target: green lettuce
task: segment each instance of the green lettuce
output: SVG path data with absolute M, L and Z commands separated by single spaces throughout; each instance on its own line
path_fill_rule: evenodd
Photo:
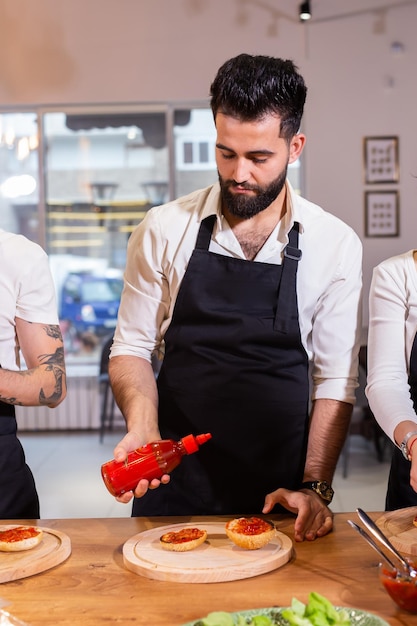
M 202 621 L 203 626 L 235 626 L 233 618 L 231 614 L 224 612 L 218 611 L 216 612 L 210 612 Z
M 328 599 L 313 591 L 309 596 L 308 603 L 305 604 L 296 598 L 292 599 L 291 607 L 282 610 L 275 618 L 281 624 L 287 626 L 351 626 L 351 623 L 348 611 L 343 609 L 337 610 Z M 230 613 L 219 611 L 209 613 L 206 617 L 196 623 L 195 626 L 272 626 L 278 622 L 265 615 L 257 615 L 250 618 L 241 616 L 236 619 Z
M 218 611 L 210 613 L 198 623 L 202 626 L 273 626 L 273 623 L 269 617 L 265 615 L 260 615 L 252 617 L 250 622 L 248 622 L 247 618 L 242 616 L 238 617 L 238 621 L 236 623 L 231 613 Z
M 351 623 L 348 612 L 344 610 L 337 611 L 328 599 L 318 593 L 312 592 L 309 596 L 309 600 L 306 605 L 295 598 L 292 601 L 291 608 L 282 610 L 282 615 L 288 622 L 290 626 L 350 626 Z

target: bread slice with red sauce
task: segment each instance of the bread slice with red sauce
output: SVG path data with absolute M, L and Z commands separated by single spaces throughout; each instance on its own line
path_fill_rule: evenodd
M 272 522 L 256 517 L 242 517 L 228 521 L 225 526 L 225 530 L 228 537 L 237 545 L 245 549 L 252 550 L 261 548 L 269 543 L 276 536 L 276 529 Z
M 43 533 L 41 529 L 31 526 L 16 526 L 4 530 L 0 530 L 0 551 L 7 552 L 14 552 L 28 550 L 34 548 L 42 541 Z
M 197 528 L 186 527 L 178 531 L 170 532 L 166 533 L 160 537 L 160 544 L 163 549 L 172 551 L 181 552 L 192 550 L 203 544 L 207 538 L 207 531 Z

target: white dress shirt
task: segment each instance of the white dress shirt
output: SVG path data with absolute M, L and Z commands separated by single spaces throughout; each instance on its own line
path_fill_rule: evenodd
M 394 441 L 393 433 L 396 427 L 401 421 L 408 420 L 415 421 L 417 430 L 417 417 L 412 404 L 408 382 L 410 357 L 417 326 L 417 272 L 413 257 L 413 249 L 407 252 L 388 259 L 379 264 L 374 270 L 370 289 L 369 302 L 368 371 L 366 393 L 371 409 L 380 425 L 389 437 Z
M 18 317 L 28 322 L 58 325 L 58 319 L 55 289 L 49 266 L 48 257 L 41 247 L 23 236 L 0 230 L 0 364 L 5 369 L 16 370 L 20 368 L 19 352 L 14 319 Z
M 312 398 L 325 398 L 354 403 L 357 374 L 356 354 L 359 347 L 361 329 L 360 308 L 362 265 L 362 244 L 353 230 L 339 219 L 312 203 L 296 195 L 287 180 L 287 211 L 253 261 L 281 264 L 283 251 L 288 241 L 288 233 L 296 220 L 300 225 L 299 247 L 302 251 L 297 277 L 297 293 L 302 341 L 312 364 L 311 372 L 313 381 Z M 152 352 L 162 350 L 163 338 L 171 320 L 176 298 L 190 257 L 195 247 L 198 230 L 202 219 L 212 214 L 218 215 L 209 250 L 214 253 L 245 259 L 239 243 L 221 212 L 220 186 L 216 184 L 150 210 L 131 236 L 128 245 L 125 281 L 111 356 L 124 355 L 138 356 L 150 360 Z

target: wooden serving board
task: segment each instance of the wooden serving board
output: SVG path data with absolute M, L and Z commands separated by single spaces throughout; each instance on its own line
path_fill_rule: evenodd
M 31 549 L 17 552 L 4 552 L 0 551 L 0 583 L 8 582 L 31 576 L 49 569 L 59 564 L 68 558 L 71 553 L 71 543 L 69 537 L 63 532 L 57 530 L 36 526 L 44 533 L 40 544 Z M 17 525 L 0 525 L 0 531 L 16 527 Z
M 275 538 L 267 545 L 257 550 L 245 550 L 235 545 L 225 534 L 225 524 L 210 522 L 199 525 L 187 523 L 163 526 L 136 534 L 123 545 L 123 558 L 125 567 L 135 573 L 148 578 L 167 581 L 187 583 L 205 583 L 237 580 L 256 576 L 280 567 L 290 560 L 292 553 L 292 540 L 277 530 Z M 184 528 L 197 527 L 207 531 L 208 535 L 206 542 L 193 550 L 182 552 L 173 552 L 165 550 L 159 545 L 160 536 L 169 532 L 176 532 Z
M 417 507 L 409 507 L 403 509 L 387 512 L 381 517 L 376 520 L 378 527 L 387 535 L 394 547 L 402 553 L 410 555 L 417 555 L 417 527 L 413 525 L 413 520 L 417 514 Z

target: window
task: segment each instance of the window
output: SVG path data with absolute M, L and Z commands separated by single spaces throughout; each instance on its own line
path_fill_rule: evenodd
M 111 113 L 67 114 L 63 112 L 53 112 L 44 114 L 46 234 L 46 246 L 50 255 L 71 255 L 68 270 L 74 263 L 74 256 L 79 260 L 85 257 L 101 260 L 103 267 L 124 268 L 127 241 L 130 234 L 151 206 L 168 200 L 168 154 L 165 112 Z
M 0 227 L 8 231 L 20 233 L 37 242 L 41 243 L 40 222 L 38 209 L 39 197 L 38 131 L 38 118 L 36 112 L 23 112 L 21 113 L 0 113 Z
M 208 141 L 197 141 L 193 142 L 182 140 L 182 158 L 177 164 L 177 168 L 182 170 L 191 169 L 207 169 L 208 166 L 215 167 L 214 149 L 211 149 L 211 143 Z M 179 153 L 181 153 L 181 143 L 180 141 L 179 149 Z
M 195 170 L 204 171 L 216 171 L 215 154 L 215 128 L 211 109 L 194 109 L 190 111 L 190 120 L 188 124 L 184 126 L 175 126 L 174 130 L 176 154 L 176 167 L 177 171 L 191 171 Z
M 77 360 L 85 332 L 99 337 L 97 349 L 90 357 L 98 362 L 102 338 L 113 332 L 116 323 L 128 237 L 151 207 L 208 186 L 218 180 L 215 153 L 216 132 L 210 107 L 194 106 L 178 108 L 167 104 L 155 106 L 95 107 L 51 109 L 41 108 L 35 111 L 0 112 L 0 227 L 13 232 L 18 232 L 41 244 L 48 253 L 56 287 L 60 317 L 66 341 L 67 361 Z M 296 191 L 300 191 L 300 162 L 289 166 L 288 175 Z
M 175 197 L 181 196 L 191 192 L 196 189 L 205 187 L 217 181 L 217 169 L 215 159 L 215 145 L 216 133 L 211 108 L 195 108 L 189 110 L 189 123 L 181 125 L 174 125 L 173 133 L 174 137 L 175 165 Z

